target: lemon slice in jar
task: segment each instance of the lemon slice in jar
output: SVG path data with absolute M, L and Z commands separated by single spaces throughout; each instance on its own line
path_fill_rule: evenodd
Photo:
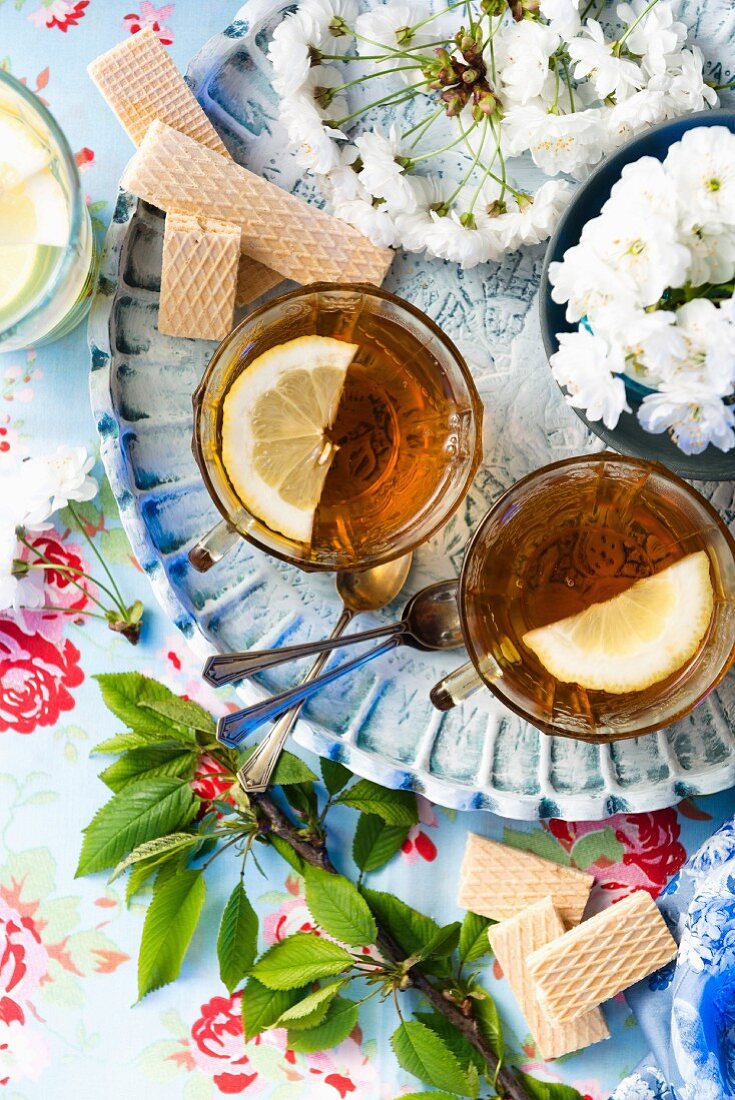
M 233 488 L 247 510 L 270 528 L 292 540 L 310 543 L 315 513 L 337 447 L 326 436 L 335 419 L 347 372 L 359 345 L 311 334 L 278 345 L 261 354 L 239 375 L 224 399 L 222 429 L 222 461 Z
M 16 188 L 26 180 L 47 166 L 51 159 L 51 153 L 29 127 L 20 119 L 4 113 L 0 113 L 0 191 Z
M 655 575 L 642 579 L 620 594 L 606 601 L 593 604 L 582 612 L 525 634 L 521 640 L 537 657 L 546 670 L 558 681 L 576 683 L 587 689 L 619 694 L 643 690 L 673 674 L 694 656 L 708 629 L 712 615 L 714 599 L 708 556 L 703 550 L 687 556 Z
M 70 229 L 68 205 L 61 185 L 49 169 L 44 169 L 15 188 L 0 191 L 0 246 L 40 245 L 56 247 L 63 247 L 68 243 Z

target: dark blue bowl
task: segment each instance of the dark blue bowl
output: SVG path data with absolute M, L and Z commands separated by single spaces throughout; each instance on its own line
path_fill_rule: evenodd
M 558 350 L 557 333 L 576 331 L 577 326 L 565 320 L 565 306 L 552 301 L 548 273 L 549 263 L 561 260 L 566 250 L 579 242 L 584 224 L 599 214 L 626 164 L 648 155 L 663 161 L 670 147 L 688 130 L 698 126 L 723 125 L 735 133 L 735 112 L 726 110 L 708 110 L 657 125 L 630 140 L 605 159 L 579 188 L 561 219 L 548 245 L 542 272 L 539 297 L 541 330 L 547 357 Z M 609 430 L 599 422 L 590 422 L 581 410 L 575 410 L 588 427 L 610 447 L 623 454 L 659 461 L 682 477 L 698 480 L 735 480 L 735 450 L 725 453 L 711 445 L 699 455 L 685 455 L 666 434 L 654 434 L 644 431 L 634 414 L 642 399 L 642 388 L 634 383 L 626 386 L 628 401 L 634 412 L 622 414 L 615 429 Z

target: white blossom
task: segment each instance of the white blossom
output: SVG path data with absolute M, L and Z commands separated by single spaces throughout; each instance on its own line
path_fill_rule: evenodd
M 633 209 L 623 218 L 611 215 L 603 215 L 586 223 L 582 232 L 581 243 L 590 246 L 598 256 L 602 257 L 631 284 L 638 302 L 645 307 L 659 300 L 668 286 L 683 286 L 690 261 L 688 249 L 679 241 L 676 224 L 665 218 Z
M 679 193 L 686 198 L 683 212 L 685 221 L 706 230 L 716 230 L 723 227 L 735 228 L 735 140 L 730 130 L 720 126 L 711 127 L 701 126 L 687 131 L 678 142 L 670 147 L 665 161 L 666 169 Z
M 615 104 L 605 112 L 606 131 L 608 140 L 608 149 L 613 149 L 649 127 L 667 119 L 669 112 L 669 101 L 664 91 L 651 84 L 633 93 L 627 98 Z
M 372 200 L 358 197 L 352 199 L 342 200 L 334 204 L 334 212 L 336 216 L 352 225 L 377 246 L 384 247 L 392 247 L 398 243 L 395 223 L 385 204 Z
M 553 114 L 537 103 L 510 108 L 503 119 L 502 130 L 508 155 L 517 156 L 528 148 L 536 165 L 548 175 L 563 173 L 574 175 L 581 169 L 597 163 L 604 155 L 606 140 L 602 109 L 592 109 L 566 114 Z
M 620 101 L 645 84 L 645 78 L 638 64 L 625 58 L 616 56 L 613 51 L 614 42 L 606 39 L 602 26 L 597 20 L 589 19 L 581 35 L 572 39 L 568 44 L 569 55 L 576 64 L 573 71 L 576 79 L 590 77 L 600 98 L 604 100 L 612 94 Z
M 630 410 L 626 400 L 625 385 L 619 374 L 624 365 L 621 352 L 599 336 L 583 330 L 572 333 L 559 334 L 559 350 L 550 357 L 552 371 L 557 382 L 567 390 L 567 401 L 574 407 L 585 409 L 587 418 L 594 421 L 601 420 L 608 429 L 614 429 L 622 412 Z
M 556 32 L 564 39 L 569 39 L 578 34 L 581 28 L 581 20 L 579 12 L 580 0 L 540 0 L 539 10 L 541 15 L 548 20 L 552 28 Z
M 524 246 L 535 245 L 548 238 L 554 230 L 561 214 L 571 200 L 572 186 L 564 181 L 550 180 L 543 184 L 533 196 L 529 196 L 519 204 L 516 198 L 507 193 L 507 211 L 494 217 L 493 228 L 502 251 L 512 251 Z
M 695 46 L 680 52 L 677 68 L 668 70 L 660 79 L 667 98 L 669 117 L 692 113 L 717 105 L 718 101 L 717 92 L 705 83 L 703 75 L 703 55 L 700 49 Z
M 333 21 L 343 21 L 349 28 L 353 28 L 358 14 L 358 5 L 357 0 L 300 0 L 298 11 L 311 17 L 321 30 L 320 46 L 328 53 L 341 53 L 348 49 L 352 40 L 350 36 L 343 34 L 337 35 L 329 28 Z
M 613 185 L 609 198 L 602 207 L 602 215 L 609 219 L 624 220 L 632 212 L 645 216 L 662 217 L 675 223 L 678 219 L 679 199 L 674 181 L 664 167 L 663 163 L 652 156 L 644 156 L 624 166 L 619 180 Z
M 305 13 L 298 12 L 284 17 L 274 30 L 269 49 L 268 55 L 274 69 L 273 86 L 280 96 L 288 97 L 299 92 L 307 79 L 311 65 L 310 46 L 318 40 L 319 34 L 313 21 Z
M 735 444 L 735 412 L 732 407 L 727 405 L 702 381 L 695 378 L 669 383 L 663 383 L 658 391 L 645 397 L 637 415 L 645 430 L 657 434 L 667 431 L 680 449 L 686 454 L 700 454 L 711 443 L 724 451 L 729 451 Z
M 363 165 L 360 175 L 361 182 L 373 197 L 384 199 L 392 211 L 410 211 L 415 208 L 416 198 L 406 175 L 404 166 L 400 162 L 400 142 L 396 126 L 391 128 L 387 137 L 377 132 L 365 132 L 356 139 L 355 144 L 359 152 Z
M 494 51 L 496 67 L 502 82 L 502 93 L 508 100 L 524 104 L 540 95 L 549 74 L 549 59 L 558 47 L 560 42 L 559 34 L 548 25 L 533 20 L 525 20 L 504 25 L 494 36 Z M 486 49 L 486 62 L 489 53 Z
M 341 71 L 334 66 L 321 65 L 311 68 L 300 93 L 290 97 L 282 97 L 280 113 L 298 162 L 301 166 L 320 174 L 327 174 L 340 163 L 338 139 L 344 140 L 345 136 L 341 131 L 327 125 L 328 121 L 335 121 L 346 114 L 347 110 L 345 98 L 337 92 L 325 108 L 318 105 L 318 97 L 322 89 L 334 89 L 344 83 Z
M 681 229 L 680 239 L 689 250 L 691 259 L 688 276 L 688 281 L 695 286 L 700 286 L 706 283 L 721 283 L 730 281 L 735 273 L 735 230 L 717 229 L 706 230 L 697 225 L 687 225 Z
M 53 513 L 67 506 L 71 502 L 84 502 L 93 499 L 98 490 L 98 483 L 90 474 L 95 458 L 88 456 L 85 448 L 62 445 L 53 454 L 31 458 L 21 464 L 18 476 L 26 494 L 23 513 L 18 521 L 20 525 L 33 528 L 46 524 Z
M 642 59 L 643 68 L 651 76 L 665 73 L 671 56 L 678 54 L 686 39 L 687 29 L 685 24 L 675 19 L 674 6 L 667 0 L 661 0 L 651 9 L 649 0 L 631 0 L 631 2 L 619 4 L 616 12 L 626 26 L 636 24 L 626 38 L 625 45 L 633 54 Z
M 414 33 L 411 27 L 425 17 L 426 13 L 424 9 L 412 3 L 392 2 L 380 4 L 360 14 L 357 18 L 355 26 L 358 35 L 357 48 L 359 54 L 373 55 L 384 50 L 405 51 L 407 46 L 414 49 L 434 40 L 435 35 L 430 34 L 432 23 Z M 389 55 L 381 63 L 381 70 L 407 69 L 411 63 L 410 59 L 396 55 Z M 417 79 L 416 70 L 400 72 L 400 77 L 406 83 L 412 83 Z
M 585 317 L 594 317 L 601 310 L 615 303 L 620 307 L 632 310 L 641 305 L 635 288 L 622 271 L 617 270 L 594 250 L 586 245 L 580 244 L 567 249 L 562 261 L 552 262 L 549 266 L 549 278 L 552 285 L 551 296 L 556 303 L 567 303 L 566 319 L 575 323 Z
M 481 227 L 464 226 L 461 221 L 461 213 L 457 210 L 452 210 L 448 215 L 441 216 L 433 210 L 431 214 L 432 225 L 427 232 L 427 247 L 432 254 L 440 258 L 458 263 L 466 270 L 489 260 L 497 260 L 500 256 L 500 252 L 491 234 L 486 231 L 486 224 Z
M 412 209 L 398 212 L 394 217 L 395 224 L 402 247 L 409 251 L 420 252 L 427 247 L 427 236 L 434 226 L 433 214 L 448 201 L 454 188 L 450 180 L 433 175 L 429 176 L 415 175 L 407 178 L 414 193 L 415 203 Z

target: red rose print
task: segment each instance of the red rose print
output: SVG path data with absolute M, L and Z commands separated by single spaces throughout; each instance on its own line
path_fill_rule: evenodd
M 48 955 L 42 943 L 32 917 L 22 914 L 0 897 L 0 1021 L 8 1025 L 14 1022 L 25 1024 L 24 1002 L 36 992 L 48 969 Z
M 221 1092 L 227 1094 L 242 1093 L 257 1082 L 258 1074 L 247 1057 L 243 1034 L 240 1003 L 241 994 L 237 993 L 231 997 L 216 996 L 201 1007 L 201 1015 L 191 1028 L 192 1052 L 196 1065 L 211 1077 Z M 259 1035 L 253 1042 L 258 1045 Z
M 191 783 L 193 791 L 201 798 L 206 800 L 200 810 L 199 817 L 204 816 L 211 808 L 209 803 L 213 800 L 232 802 L 228 793 L 232 785 L 232 779 L 215 759 L 207 754 L 200 759 L 196 773 Z
M 83 610 L 88 602 L 88 592 L 92 585 L 86 578 L 79 575 L 87 570 L 87 564 L 75 548 L 67 546 L 51 535 L 41 534 L 32 538 L 32 545 L 38 553 L 60 568 L 48 568 L 44 573 L 47 588 L 56 590 L 49 597 L 48 602 L 56 606 L 61 602 L 55 597 L 65 592 L 66 596 L 62 604 L 66 610 Z M 23 555 L 26 561 L 33 556 L 28 552 Z M 76 586 L 82 584 L 82 589 Z
M 0 732 L 11 729 L 22 734 L 29 734 L 38 726 L 54 725 L 58 720 L 61 712 L 73 710 L 75 703 L 69 689 L 79 686 L 85 678 L 79 663 L 80 653 L 70 641 L 64 639 L 56 646 L 38 634 L 27 635 L 11 620 L 0 617 Z

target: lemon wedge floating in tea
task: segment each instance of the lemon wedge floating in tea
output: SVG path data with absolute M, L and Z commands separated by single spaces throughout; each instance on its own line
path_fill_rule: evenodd
M 224 398 L 222 430 L 222 462 L 235 492 L 249 512 L 273 530 L 302 543 L 310 542 L 316 508 L 331 464 L 337 449 L 327 435 L 335 420 L 348 369 L 358 349 L 358 345 L 319 335 L 308 335 L 282 343 L 261 354 L 240 374 Z
M 694 656 L 707 631 L 712 615 L 714 596 L 707 553 L 700 551 L 687 556 L 653 576 L 642 579 L 620 594 L 606 601 L 593 604 L 582 612 L 525 634 L 522 640 L 554 678 L 562 682 L 574 682 L 587 689 L 619 694 L 643 690 L 673 674 Z

